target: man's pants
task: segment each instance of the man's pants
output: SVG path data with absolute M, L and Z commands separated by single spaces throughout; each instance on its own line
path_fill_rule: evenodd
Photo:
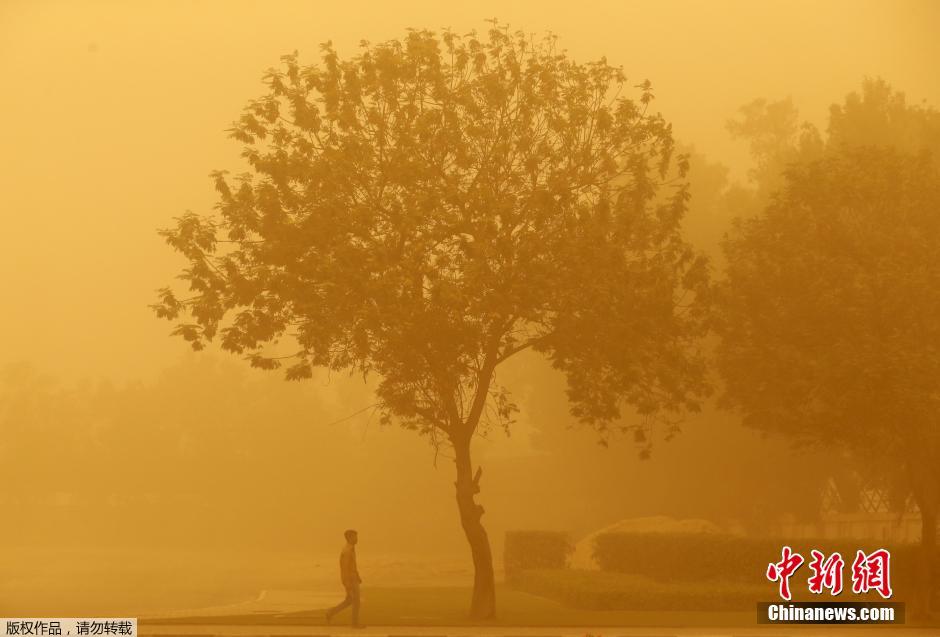
M 359 625 L 360 587 L 358 583 L 346 585 L 346 598 L 340 603 L 329 611 L 330 618 L 350 605 L 352 608 L 352 617 L 351 621 L 352 625 Z

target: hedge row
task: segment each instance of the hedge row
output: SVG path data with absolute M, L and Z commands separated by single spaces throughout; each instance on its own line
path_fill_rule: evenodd
M 754 611 L 755 602 L 772 600 L 772 590 L 766 583 L 748 584 L 721 582 L 664 582 L 637 575 L 561 569 L 557 570 L 540 569 L 518 573 L 513 580 L 514 588 L 536 595 L 553 599 L 570 607 L 587 610 L 698 611 Z
M 568 535 L 562 532 L 542 531 L 510 531 L 506 533 L 503 553 L 505 575 L 507 580 L 511 580 L 522 571 L 532 569 L 562 569 L 566 567 L 569 556 L 573 553 L 574 547 Z
M 801 539 L 792 541 L 710 534 L 611 533 L 599 535 L 595 540 L 594 557 L 602 571 L 640 575 L 656 580 L 695 582 L 709 580 L 720 580 L 730 582 L 756 582 L 764 578 L 769 563 L 780 561 L 782 546 L 787 545 L 804 557 L 804 563 L 796 577 L 809 577 L 810 550 L 815 549 L 827 555 L 838 550 L 847 564 L 843 575 L 851 587 L 851 565 L 859 548 L 867 553 L 879 548 L 888 548 L 891 553 L 891 579 L 895 589 L 908 589 L 917 583 L 920 572 L 918 566 L 922 560 L 918 545 L 906 544 L 891 545 L 864 540 Z M 937 560 L 934 572 L 940 573 L 940 560 Z

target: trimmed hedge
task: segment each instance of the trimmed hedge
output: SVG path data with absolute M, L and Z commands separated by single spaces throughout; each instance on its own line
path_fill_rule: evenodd
M 754 581 L 755 575 L 761 576 L 770 561 L 779 560 L 780 543 L 715 534 L 617 533 L 605 533 L 595 538 L 593 555 L 601 571 L 642 575 L 655 579 L 667 579 L 685 581 L 698 581 L 710 579 L 720 579 L 732 581 Z
M 564 569 L 567 565 L 567 560 L 574 550 L 574 546 L 567 534 L 562 532 L 544 531 L 508 531 L 505 536 L 503 555 L 505 576 L 507 580 L 512 579 L 524 570 L 533 569 Z
M 694 583 L 682 582 L 668 583 L 637 575 L 591 571 L 542 569 L 525 571 L 516 575 L 513 582 L 516 589 L 558 601 L 569 607 L 586 610 L 688 611 L 754 611 L 755 602 L 772 600 L 772 589 L 766 584 L 747 584 L 711 581 Z
M 886 547 L 891 553 L 891 583 L 897 595 L 910 593 L 916 584 L 921 556 L 917 544 L 886 544 L 865 540 L 839 539 L 802 539 L 796 540 L 753 538 L 713 534 L 608 533 L 598 536 L 595 541 L 594 556 L 602 571 L 638 575 L 661 581 L 697 582 L 719 580 L 727 582 L 754 583 L 764 581 L 768 563 L 780 561 L 782 546 L 787 545 L 806 559 L 794 577 L 805 582 L 809 574 L 810 551 L 815 548 L 827 555 L 839 550 L 845 562 L 844 581 L 851 592 L 851 565 L 859 548 L 867 552 Z M 933 571 L 940 574 L 940 558 Z

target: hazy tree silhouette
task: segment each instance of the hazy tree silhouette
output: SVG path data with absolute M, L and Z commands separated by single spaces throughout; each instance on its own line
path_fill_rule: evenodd
M 413 29 L 401 40 L 362 45 L 359 55 L 343 60 L 329 43 L 323 45 L 321 65 L 301 66 L 296 53 L 283 57 L 283 67 L 264 76 L 268 94 L 250 103 L 230 134 L 241 142 L 252 172 L 231 178 L 224 172 L 213 173 L 219 194 L 218 215 L 185 214 L 162 236 L 191 262 L 181 275 L 193 294 L 181 299 L 171 288 L 162 288 L 156 314 L 179 323 L 174 331 L 199 349 L 218 335 L 222 347 L 267 370 L 285 366 L 287 379 L 309 378 L 315 366 L 378 376 L 377 397 L 383 423 L 395 421 L 424 435 L 456 462 L 456 503 L 476 568 L 470 616 L 479 619 L 495 615 L 492 554 L 477 501 L 482 470 L 471 462 L 471 439 L 488 427 L 510 427 L 516 406 L 495 375 L 500 363 L 527 349 L 539 351 L 566 374 L 572 413 L 583 422 L 605 432 L 628 406 L 648 418 L 696 407 L 705 388 L 703 362 L 694 345 L 703 328 L 704 263 L 680 237 L 679 224 L 688 200 L 682 159 L 674 160 L 670 124 L 646 109 L 653 96 L 646 81 L 634 101 L 621 94 L 628 85 L 622 70 L 605 62 L 575 63 L 548 37 L 538 41 L 494 23 L 486 38 Z M 289 356 L 275 356 L 264 349 L 287 335 L 297 341 Z
M 766 208 L 754 218 L 738 222 L 724 246 L 728 265 L 721 305 L 719 365 L 727 383 L 726 401 L 741 408 L 752 426 L 780 431 L 800 441 L 851 451 L 851 459 L 869 479 L 881 481 L 900 505 L 912 494 L 921 512 L 924 567 L 934 562 L 940 492 L 940 423 L 936 415 L 938 374 L 940 370 L 938 308 L 940 221 L 935 214 L 940 195 L 936 160 L 940 151 L 940 112 L 926 106 L 912 106 L 882 79 L 867 79 L 840 104 L 831 105 L 825 141 L 808 123 L 801 126 L 790 100 L 771 103 L 759 99 L 742 109 L 742 119 L 728 127 L 749 142 L 758 168 L 752 175 Z M 924 593 L 932 586 L 930 572 L 924 571 Z
M 846 137 L 831 135 L 822 158 L 791 164 L 784 174 L 783 186 L 760 216 L 738 223 L 726 242 L 727 278 L 722 287 L 719 365 L 726 381 L 726 401 L 741 408 L 752 426 L 784 432 L 803 440 L 839 445 L 852 451 L 870 474 L 903 479 L 921 510 L 925 566 L 934 560 L 938 506 L 940 501 L 940 428 L 937 380 L 940 376 L 940 219 L 940 173 L 931 153 L 896 140 L 895 147 L 871 144 L 871 132 L 856 144 Z M 850 122 L 833 120 L 830 132 L 846 128 Z M 915 109 L 909 114 L 916 120 L 924 114 Z
M 934 159 L 940 158 L 940 111 L 930 106 L 909 104 L 904 93 L 894 90 L 883 78 L 865 78 L 860 91 L 854 91 L 847 96 L 842 104 L 831 105 L 828 127 L 829 144 L 836 146 L 877 146 L 894 148 L 904 152 L 917 153 L 928 151 Z
M 795 162 L 806 161 L 819 158 L 824 146 L 821 135 L 815 126 L 806 122 L 800 122 L 798 110 L 790 98 L 770 102 L 765 99 L 757 99 L 739 108 L 739 118 L 727 121 L 726 128 L 732 137 L 747 142 L 754 165 L 747 173 L 754 189 L 752 205 L 755 212 L 768 203 L 774 192 L 783 185 L 787 166 Z

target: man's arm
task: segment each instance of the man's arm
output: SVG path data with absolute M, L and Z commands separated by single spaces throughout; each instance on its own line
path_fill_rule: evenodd
M 354 550 L 350 552 L 351 556 L 351 569 L 354 580 L 358 583 L 361 583 L 362 581 L 358 571 L 355 552 Z
M 356 580 L 355 569 L 355 565 L 350 563 L 353 558 L 352 552 L 344 549 L 341 553 L 340 560 L 341 580 L 344 586 L 349 586 Z

